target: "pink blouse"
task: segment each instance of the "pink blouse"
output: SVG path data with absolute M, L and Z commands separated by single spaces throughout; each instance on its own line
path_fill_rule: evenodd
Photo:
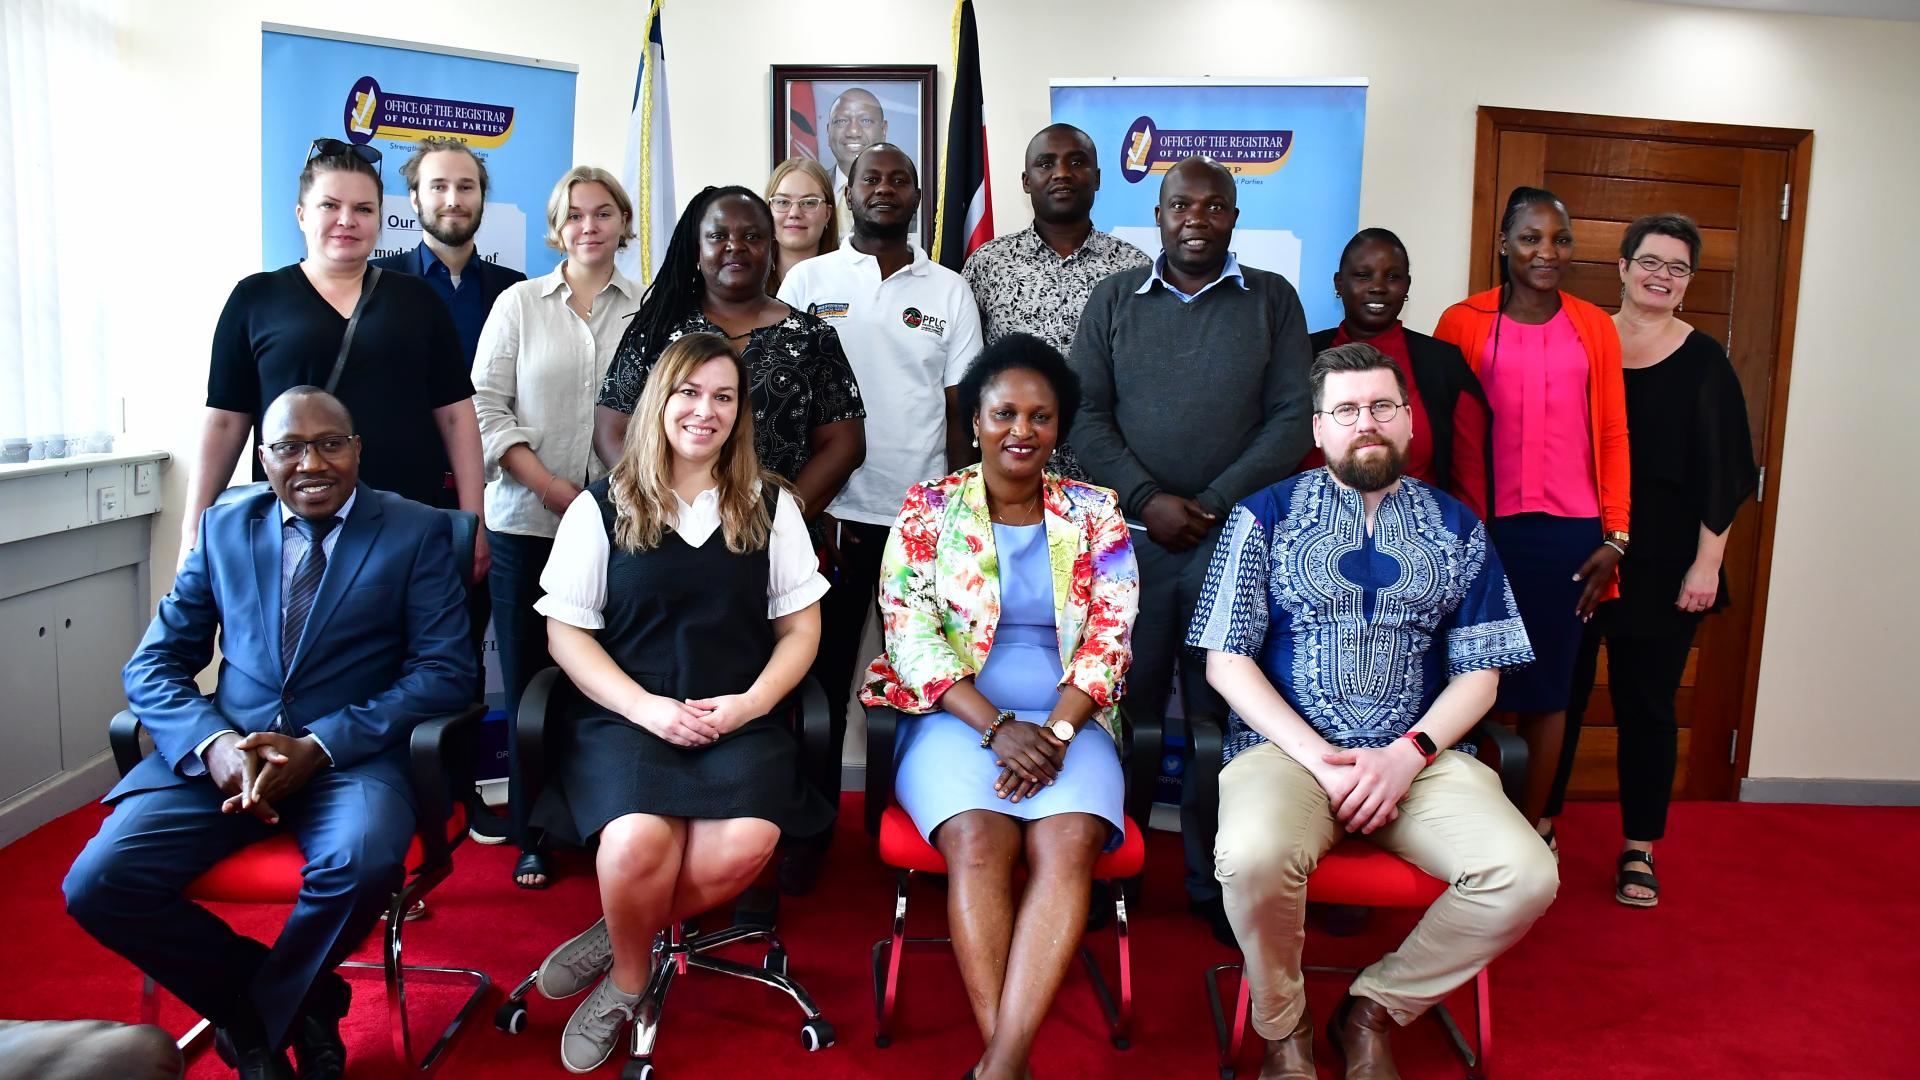
M 1587 353 L 1564 309 L 1543 325 L 1527 325 L 1501 316 L 1494 324 L 1499 343 L 1497 356 L 1490 335 L 1480 376 L 1493 412 L 1494 507 L 1500 516 L 1534 512 L 1572 518 L 1594 518 L 1600 516 L 1589 420 Z

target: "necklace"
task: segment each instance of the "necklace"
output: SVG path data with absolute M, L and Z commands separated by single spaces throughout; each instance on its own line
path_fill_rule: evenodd
M 1016 505 L 1024 511 L 1019 521 L 1010 520 L 1004 505 L 1000 508 L 997 520 L 999 524 L 1011 526 L 1024 526 L 1036 523 L 1040 517 L 1041 494 L 1037 492 L 1033 499 Z

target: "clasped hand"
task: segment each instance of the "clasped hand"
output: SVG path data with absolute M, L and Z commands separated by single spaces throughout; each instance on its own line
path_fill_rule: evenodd
M 643 691 L 626 713 L 626 719 L 672 744 L 690 748 L 710 745 L 763 713 L 745 694 L 724 695 L 708 698 L 680 700 L 648 693 Z
M 995 763 L 1004 769 L 993 785 L 996 796 L 1014 803 L 1033 797 L 1043 788 L 1052 784 L 1062 769 L 1068 745 L 1042 725 L 1024 721 L 1014 720 L 1002 725 L 994 735 L 989 747 L 996 754 Z
M 326 762 L 326 754 L 316 740 L 269 732 L 256 732 L 243 736 L 229 732 L 218 737 L 205 754 L 209 775 L 219 790 L 228 796 L 220 806 L 223 813 L 249 812 L 268 824 L 278 824 L 280 817 L 273 804 L 298 792 Z
M 1319 778 L 1340 823 L 1349 833 L 1368 834 L 1398 818 L 1398 804 L 1426 763 L 1417 750 L 1403 739 L 1384 748 L 1344 750 L 1324 755 L 1323 761 L 1335 769 L 1321 772 Z

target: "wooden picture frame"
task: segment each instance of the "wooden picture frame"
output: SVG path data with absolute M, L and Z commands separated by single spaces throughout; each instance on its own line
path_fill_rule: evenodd
M 920 176 L 921 205 L 915 221 L 922 251 L 931 246 L 938 170 L 935 106 L 935 65 L 773 65 L 771 69 L 769 169 L 792 156 L 808 157 L 820 163 L 832 177 L 843 224 L 842 235 L 848 235 L 844 166 L 861 147 L 880 140 L 897 144 L 908 152 Z M 836 118 L 845 137 L 835 134 Z M 866 95 L 847 96 L 854 90 L 865 90 Z

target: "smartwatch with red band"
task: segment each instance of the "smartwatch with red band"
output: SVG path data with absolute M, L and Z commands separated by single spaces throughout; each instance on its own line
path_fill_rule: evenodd
M 1439 750 L 1431 738 L 1426 733 L 1415 730 L 1409 730 L 1401 737 L 1414 742 L 1415 746 L 1425 759 L 1427 764 L 1431 765 L 1438 756 Z

